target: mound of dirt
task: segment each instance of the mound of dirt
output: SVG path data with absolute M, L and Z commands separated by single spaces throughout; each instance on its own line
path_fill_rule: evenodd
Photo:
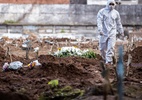
M 0 94 L 1 100 L 30 100 L 28 97 L 23 94 L 15 93 L 5 93 L 0 91 Z
M 1 66 L 5 63 L 3 62 L 11 62 L 10 57 L 10 56 L 1 46 L 0 49 L 0 64 Z M 23 59 L 14 55 L 11 55 L 11 59 L 14 61 L 15 61 Z
M 24 65 L 28 64 L 33 60 L 35 59 L 28 59 L 21 57 L 17 56 L 19 55 L 14 55 L 10 53 L 11 55 L 8 55 L 10 54 L 6 52 L 8 51 L 4 50 L 0 45 L 0 66 L 3 66 L 5 62 L 9 62 L 8 63 L 15 61 L 21 61 Z M 11 58 L 9 57 L 11 56 Z M 12 61 L 11 62 L 11 60 L 12 60 Z
M 72 57 L 58 58 L 53 56 L 47 55 L 46 56 L 42 55 L 39 58 L 39 60 L 42 64 L 43 69 L 47 71 L 49 73 L 46 73 L 48 77 L 49 75 L 54 76 L 58 78 L 58 77 L 62 77 L 71 82 L 72 80 L 74 81 L 78 81 L 79 84 L 81 80 L 82 82 L 80 83 L 85 84 L 81 86 L 87 85 L 96 83 L 96 82 L 100 80 L 94 80 L 94 79 L 99 76 L 97 75 L 93 75 L 97 72 L 94 72 L 100 70 L 99 63 L 98 65 L 98 60 L 94 59 L 89 59 L 76 57 Z M 72 83 L 74 83 L 73 81 Z
M 99 65 L 99 60 L 95 59 L 90 59 L 75 57 L 59 58 L 49 55 L 41 55 L 38 60 L 42 65 L 42 67 L 36 67 L 32 69 L 24 68 L 18 69 L 20 70 L 4 72 L 0 72 L 0 91 L 7 92 L 7 93 L 11 92 L 16 93 L 24 93 L 26 96 L 31 97 L 32 100 L 34 99 L 36 100 L 39 96 L 42 93 L 49 90 L 49 87 L 47 83 L 51 80 L 56 79 L 60 80 L 59 81 L 59 85 L 62 86 L 71 86 L 75 88 L 85 89 L 93 85 L 101 82 L 101 76 L 100 71 L 101 69 Z
M 142 46 L 140 46 L 136 48 L 131 52 L 132 58 L 132 63 L 138 63 L 142 62 Z
M 41 66 L 35 67 L 32 69 L 25 67 L 22 68 L 14 71 L 10 71 L 4 72 L 0 71 L 0 96 L 1 100 L 8 100 L 6 97 L 12 98 L 13 96 L 17 98 L 18 99 L 10 99 L 13 100 L 38 100 L 39 96 L 43 93 L 50 91 L 50 86 L 49 88 L 48 82 L 55 79 L 59 80 L 59 87 L 70 86 L 74 87 L 72 88 L 77 88 L 85 90 L 95 85 L 102 83 L 102 79 L 101 75 L 102 69 L 100 65 L 101 56 L 97 55 L 97 59 L 93 59 L 77 57 L 67 57 L 61 58 L 50 55 L 41 55 L 38 57 L 38 61 L 43 65 Z M 140 67 L 136 67 L 132 66 L 131 68 L 130 66 L 130 72 L 125 83 L 129 83 L 124 85 L 127 87 L 131 82 L 135 82 L 138 84 L 133 86 L 141 87 L 141 85 L 139 84 L 142 80 L 141 76 L 142 74 L 141 72 L 142 68 Z M 138 47 L 132 51 L 133 61 L 133 63 L 138 63 L 142 62 L 141 57 L 141 51 L 142 47 Z M 1 57 L 0 58 L 1 63 L 1 67 L 4 62 L 9 61 L 10 63 L 10 58 L 5 56 L 5 52 L 1 47 L 0 50 Z M 13 61 L 17 60 L 22 62 L 26 64 L 36 59 L 31 59 L 27 60 L 24 58 L 22 58 L 12 55 Z M 114 69 L 110 71 L 110 77 L 113 78 L 115 77 L 115 73 Z M 125 95 L 130 96 L 131 96 L 132 92 L 131 91 L 130 95 L 125 93 Z M 139 96 L 139 94 L 135 94 L 137 95 L 134 96 Z M 137 90 L 139 89 L 141 88 L 137 88 Z M 87 99 L 90 100 L 92 99 Z
M 142 71 L 141 73 L 142 69 L 142 46 L 140 46 L 136 48 L 132 51 L 130 53 L 132 56 L 132 60 L 130 66 L 129 77 L 128 78 L 132 80 L 130 81 L 134 81 L 138 82 L 142 81 L 142 76 L 141 78 L 142 75 Z M 127 53 L 124 57 L 125 60 L 128 61 L 125 59 L 128 59 L 128 55 Z

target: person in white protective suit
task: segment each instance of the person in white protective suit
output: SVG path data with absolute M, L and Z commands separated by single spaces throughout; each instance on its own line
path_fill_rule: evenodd
M 108 0 L 107 3 L 106 7 L 101 9 L 101 11 L 100 9 L 97 15 L 97 23 L 98 31 L 100 36 L 99 43 L 99 47 L 101 55 L 106 64 L 106 65 L 110 65 L 113 64 L 113 58 L 112 58 L 114 55 L 114 49 L 116 41 L 116 37 L 117 31 L 123 36 L 124 36 L 124 32 L 123 27 L 121 23 L 121 19 L 118 11 L 114 9 L 116 5 L 115 1 L 113 0 Z

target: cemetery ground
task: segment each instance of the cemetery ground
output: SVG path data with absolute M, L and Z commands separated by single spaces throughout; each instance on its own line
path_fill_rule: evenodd
M 105 96 L 109 100 L 116 100 L 119 96 L 117 90 L 118 82 L 117 77 L 115 71 L 115 65 L 110 68 L 109 71 L 110 74 L 109 77 L 110 84 L 109 85 L 102 76 L 103 69 L 100 63 L 102 60 L 98 48 L 98 42 L 94 41 L 76 42 L 76 40 L 70 40 L 65 38 L 59 39 L 52 38 L 48 38 L 48 41 L 42 40 L 42 42 L 36 41 L 33 39 L 31 43 L 31 47 L 29 51 L 28 59 L 26 55 L 26 50 L 22 46 L 23 41 L 20 39 L 15 40 L 5 39 L 5 42 L 1 41 L 0 52 L 0 67 L 1 65 L 0 72 L 0 100 L 104 100 Z M 124 100 L 141 100 L 142 98 L 141 93 L 142 95 L 142 46 L 142 42 L 138 40 L 137 45 L 131 51 L 127 52 L 128 50 L 125 52 L 123 57 L 124 61 L 124 70 L 125 68 L 123 83 L 123 91 L 122 89 L 123 95 Z M 64 57 L 58 57 L 51 55 L 55 52 L 60 48 L 66 46 L 70 47 L 73 46 L 82 50 L 89 49 L 93 50 L 96 54 L 96 58 L 85 58 L 76 56 Z M 2 70 L 4 63 L 9 62 L 19 61 L 23 63 L 23 67 L 16 70 L 8 70 L 4 71 Z M 38 60 L 41 64 L 40 66 L 28 67 L 26 66 L 34 60 Z M 131 62 L 127 67 L 126 65 L 128 61 L 128 56 L 130 53 L 132 57 Z M 39 47 L 38 54 L 34 52 L 34 47 Z M 112 88 L 107 88 L 110 86 Z M 129 70 L 128 68 L 129 65 Z

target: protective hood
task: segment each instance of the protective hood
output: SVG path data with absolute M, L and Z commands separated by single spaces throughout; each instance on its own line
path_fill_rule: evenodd
M 107 0 L 107 4 L 106 7 L 110 10 L 115 9 L 113 8 L 117 5 L 116 4 L 115 0 Z M 111 6 L 108 4 L 113 3 L 114 3 L 114 6 Z
M 108 7 L 110 3 L 114 3 L 116 6 L 116 4 L 115 0 L 107 0 L 107 5 Z

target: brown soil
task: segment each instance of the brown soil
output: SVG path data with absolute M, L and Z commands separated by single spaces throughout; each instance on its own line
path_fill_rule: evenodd
M 142 47 L 141 46 L 136 48 L 131 52 L 133 58 L 132 59 L 133 64 L 134 63 L 138 63 L 142 62 Z
M 74 88 L 85 90 L 85 96 L 76 98 L 76 100 L 102 100 L 103 98 L 103 91 L 102 86 L 103 82 L 102 81 L 103 79 L 101 75 L 102 71 L 102 69 L 100 65 L 101 58 L 98 53 L 97 58 L 98 59 L 93 59 L 77 57 L 70 57 L 60 58 L 50 55 L 49 56 L 47 52 L 49 51 L 51 45 L 47 44 L 43 44 L 43 45 L 40 50 L 38 59 L 42 66 L 36 67 L 30 69 L 26 67 L 16 70 L 11 70 L 4 72 L 0 71 L 0 100 L 38 100 L 39 96 L 44 93 L 51 92 L 51 88 L 49 87 L 48 82 L 52 80 L 57 79 L 59 80 L 59 84 L 58 88 L 61 88 L 65 86 L 71 86 Z M 142 98 L 141 94 L 142 92 L 142 76 L 141 78 L 142 73 L 141 71 L 142 69 L 140 63 L 142 63 L 142 58 L 141 54 L 142 50 L 141 51 L 142 47 L 136 47 L 132 52 L 132 58 L 133 56 L 132 65 L 134 65 L 130 67 L 130 71 L 129 76 L 127 76 L 124 80 L 124 99 L 127 100 L 141 100 Z M 20 48 L 17 48 L 13 46 L 9 46 L 12 54 L 12 61 L 20 61 L 26 65 L 30 63 L 31 61 L 35 60 L 35 54 L 32 52 L 30 52 L 30 59 L 26 60 L 25 57 L 25 51 Z M 108 100 L 114 100 L 117 91 L 115 90 L 117 89 L 116 84 L 116 78 L 114 69 L 113 67 L 110 71 L 110 78 L 115 80 L 112 84 L 113 90 L 115 91 L 115 95 L 110 94 L 109 92 Z M 2 67 L 5 62 L 10 62 L 10 60 L 8 56 L 6 58 L 5 53 L 6 48 L 1 46 L 0 51 L 0 55 L 1 53 L 0 61 L 1 69 L 2 71 Z M 84 44 L 80 45 L 81 49 L 92 48 L 96 47 L 96 44 L 91 45 L 90 43 L 88 44 Z M 96 90 L 95 86 L 96 87 L 98 87 L 98 85 L 100 90 Z M 36 46 L 34 47 L 38 46 L 38 43 L 33 45 Z M 57 50 L 56 46 L 53 51 Z M 98 52 L 98 50 L 94 49 L 94 51 Z M 59 99 L 62 100 L 64 99 Z

